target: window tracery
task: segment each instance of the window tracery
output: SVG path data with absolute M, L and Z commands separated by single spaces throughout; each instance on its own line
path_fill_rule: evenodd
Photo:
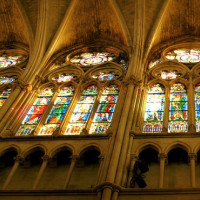
M 177 45 L 177 48 L 173 46 L 173 47 L 167 49 L 162 52 L 157 60 L 153 59 L 150 63 L 147 71 L 149 82 L 154 82 L 154 84 L 158 84 L 163 83 L 164 90 L 166 91 L 165 96 L 165 100 L 166 104 L 163 110 L 163 127 L 155 131 L 152 131 L 152 125 L 147 123 L 149 118 L 153 118 L 152 115 L 148 118 L 147 111 L 153 109 L 153 107 L 149 105 L 149 92 L 148 94 L 146 106 L 146 110 L 144 118 L 143 132 L 159 132 L 178 133 L 191 132 L 195 131 L 193 128 L 196 122 L 196 132 L 199 132 L 199 94 L 199 84 L 194 84 L 199 77 L 199 55 L 200 51 L 199 48 L 184 48 L 180 46 L 182 45 Z M 158 99 L 154 93 L 156 100 L 154 100 L 155 104 Z M 187 46 L 193 46 L 188 44 Z
M 45 77 L 45 82 L 52 82 L 55 86 L 55 91 L 52 90 L 51 96 L 43 96 L 48 99 L 45 105 L 36 104 L 39 102 L 39 98 L 43 98 L 40 93 L 25 117 L 16 135 L 17 136 L 27 136 L 34 132 L 34 135 L 43 136 L 53 135 L 57 134 L 62 135 L 81 135 L 85 129 L 87 134 L 105 134 L 112 121 L 115 109 L 119 96 L 120 83 L 125 73 L 124 67 L 125 61 L 120 62 L 116 61 L 119 56 L 119 52 L 117 53 L 103 51 L 99 51 L 77 53 L 72 56 L 67 56 L 66 63 L 63 63 L 64 56 L 53 64 L 51 62 L 49 66 L 49 71 L 47 70 Z M 38 108 L 46 106 L 41 113 L 33 112 Z M 75 62 L 73 59 L 77 59 L 75 65 L 71 65 L 70 63 Z M 85 85 L 85 89 L 81 89 L 83 84 Z M 51 105 L 47 106 L 51 100 Z M 115 61 L 120 64 L 113 63 Z M 43 118 L 42 115 L 46 112 Z

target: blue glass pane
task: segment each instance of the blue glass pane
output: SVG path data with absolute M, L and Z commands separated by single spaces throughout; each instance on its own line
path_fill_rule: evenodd
M 96 113 L 94 118 L 94 122 L 111 122 L 112 121 L 113 113 Z

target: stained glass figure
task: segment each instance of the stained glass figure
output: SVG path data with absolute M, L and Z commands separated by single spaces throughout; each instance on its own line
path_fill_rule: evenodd
M 149 66 L 149 70 L 150 69 L 154 67 L 159 63 L 161 62 L 161 59 L 160 58 L 156 60 L 150 62 Z
M 0 86 L 2 84 L 6 84 L 14 82 L 17 78 L 16 76 L 12 76 L 8 77 L 9 76 L 3 76 L 5 77 L 0 77 Z
M 161 78 L 163 79 L 172 80 L 170 79 L 175 79 L 177 76 L 177 71 L 176 70 L 172 70 L 168 71 L 165 70 L 161 71 Z
M 187 97 L 186 90 L 184 85 L 180 83 L 176 83 L 172 85 L 170 91 L 170 100 L 169 119 L 169 132 L 186 132 L 188 129 L 187 117 L 188 113 L 187 108 Z
M 81 66 L 90 66 L 104 63 L 105 62 L 112 61 L 116 58 L 114 54 L 113 53 L 105 52 L 87 52 L 85 53 L 81 53 L 76 55 L 70 59 L 70 63 L 71 62 L 75 64 L 77 64 Z
M 53 81 L 57 81 L 58 83 L 62 83 L 72 81 L 74 79 L 74 75 L 72 72 L 71 74 L 61 73 L 62 74 L 58 74 L 58 76 L 52 78 Z
M 200 130 L 200 82 L 195 88 L 195 108 L 196 122 L 196 131 L 199 132 Z
M 96 79 L 100 81 L 108 81 L 114 79 L 116 76 L 116 78 L 120 76 L 114 72 L 110 72 L 108 73 L 104 72 L 100 72 L 98 75 L 94 75 L 93 78 Z
M 95 114 L 92 124 L 90 129 L 89 134 L 101 134 L 106 132 L 111 123 L 116 105 L 118 98 L 119 91 L 119 87 L 116 85 L 112 85 L 110 86 L 105 88 L 102 94 L 98 108 L 96 113 Z
M 30 109 L 28 113 L 24 119 L 21 126 L 20 127 L 16 135 L 19 136 L 26 136 L 30 134 L 35 129 L 41 118 L 49 103 L 53 95 L 53 89 L 52 87 L 48 87 L 41 91 L 37 98 L 33 104 L 33 105 Z
M 2 68 L 6 68 L 10 66 L 13 66 L 20 63 L 25 60 L 25 56 L 21 55 L 10 55 L 4 54 L 0 56 L 0 69 Z
M 177 49 L 172 51 L 168 53 L 167 52 L 166 58 L 170 60 L 177 60 L 178 62 L 187 63 L 196 63 L 200 61 L 200 49 Z
M 165 96 L 165 92 L 163 87 L 161 84 L 157 83 L 158 84 L 153 85 L 148 92 L 147 102 L 146 107 L 145 115 L 144 119 L 143 132 L 161 132 L 163 127 L 163 116 L 164 110 Z
M 11 89 L 9 88 L 5 89 L 4 90 L 0 92 L 0 108 L 1 108 L 10 95 L 11 93 Z
M 61 123 L 68 108 L 74 93 L 74 87 L 72 86 L 67 86 L 69 87 L 64 87 L 59 93 L 54 103 L 54 105 L 43 126 L 38 134 L 39 135 L 51 135 L 59 128 Z
M 88 120 L 93 107 L 93 105 L 96 99 L 97 93 L 97 87 L 94 85 L 92 85 L 87 88 L 88 89 L 83 90 L 82 94 L 76 106 L 72 116 L 66 130 L 65 135 L 79 135 L 81 132 L 83 128 L 85 128 L 87 121 Z

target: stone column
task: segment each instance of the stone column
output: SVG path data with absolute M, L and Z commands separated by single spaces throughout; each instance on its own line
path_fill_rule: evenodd
M 114 188 L 113 191 L 112 200 L 117 200 L 118 199 L 119 191 L 117 188 Z
M 195 168 L 196 154 L 192 153 L 188 155 L 188 156 L 190 160 L 190 165 L 191 179 L 191 187 L 195 188 L 196 187 L 195 172 Z
M 103 163 L 104 157 L 105 156 L 101 155 L 97 158 L 99 158 L 99 170 L 98 171 L 96 184 L 98 185 L 100 181 L 100 178 L 103 167 Z
M 22 157 L 18 156 L 17 156 L 13 159 L 15 159 L 15 162 L 8 176 L 3 185 L 2 190 L 5 190 L 10 182 L 10 181 L 14 175 L 19 165 L 22 161 L 23 160 Z
M 66 189 L 70 181 L 73 171 L 74 168 L 77 161 L 79 157 L 77 155 L 73 155 L 71 158 L 71 162 L 68 173 L 67 174 L 67 175 L 64 185 L 63 189 Z
M 167 156 L 165 154 L 161 153 L 159 156 L 160 162 L 160 175 L 159 188 L 163 188 L 164 182 L 164 170 Z
M 35 180 L 33 185 L 32 190 L 35 190 L 37 187 L 41 177 L 42 176 L 45 169 L 50 159 L 48 155 L 44 155 L 42 158 L 43 160 L 42 164 Z
M 189 75 L 189 79 L 188 94 L 188 126 L 189 124 L 188 130 L 191 134 L 192 133 L 196 132 L 195 117 L 195 104 L 194 89 L 192 75 Z
M 164 109 L 163 124 L 163 128 L 162 132 L 165 133 L 169 132 L 168 131 L 169 114 L 169 110 L 170 98 L 170 89 L 168 84 L 165 89 L 165 102 Z
M 131 155 L 131 160 L 129 170 L 127 182 L 127 187 L 130 187 L 130 182 L 133 175 L 133 171 L 136 160 L 137 162 L 138 157 L 134 154 Z

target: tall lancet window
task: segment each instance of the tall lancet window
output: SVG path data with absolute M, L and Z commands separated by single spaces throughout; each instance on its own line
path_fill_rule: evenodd
M 196 122 L 196 131 L 199 132 L 200 130 L 200 84 L 199 82 L 195 88 L 195 108 Z
M 187 112 L 188 107 L 187 102 L 187 96 L 186 89 L 184 85 L 180 83 L 176 83 L 172 85 L 170 89 L 170 100 L 169 119 L 169 132 L 187 132 L 188 128 L 188 124 L 187 120 L 188 110 Z
M 111 85 L 107 87 L 106 87 L 103 92 L 102 94 L 98 108 L 93 120 L 89 133 L 92 134 L 92 133 L 97 134 L 105 133 L 109 126 L 110 126 L 113 116 L 117 101 L 118 100 L 119 88 L 117 85 Z
M 165 91 L 162 85 L 158 83 L 154 85 L 153 85 L 148 92 L 145 115 L 144 120 L 143 131 L 146 132 L 160 132 L 162 131 L 163 123 L 164 103 L 165 101 Z
M 60 125 L 69 106 L 74 93 L 74 88 L 73 86 L 69 86 L 61 89 L 54 103 L 54 105 L 46 120 L 38 135 L 52 135 L 60 126 Z
M 86 124 L 88 120 L 93 107 L 94 103 L 96 99 L 97 93 L 97 87 L 94 85 L 92 85 L 85 89 L 84 89 L 78 103 L 77 104 L 71 118 L 66 130 L 65 135 L 79 135 L 83 129 L 84 128 L 86 127 Z
M 16 136 L 25 136 L 30 135 L 33 130 L 35 130 L 41 118 L 49 103 L 53 95 L 53 89 L 52 87 L 48 87 L 44 89 L 40 92 L 40 93 L 30 109 L 28 113 L 22 123 L 22 124 L 17 132 Z
M 1 91 L 0 92 L 0 108 L 1 108 L 10 95 L 11 94 L 11 90 L 8 86 L 8 88 L 6 88 Z

